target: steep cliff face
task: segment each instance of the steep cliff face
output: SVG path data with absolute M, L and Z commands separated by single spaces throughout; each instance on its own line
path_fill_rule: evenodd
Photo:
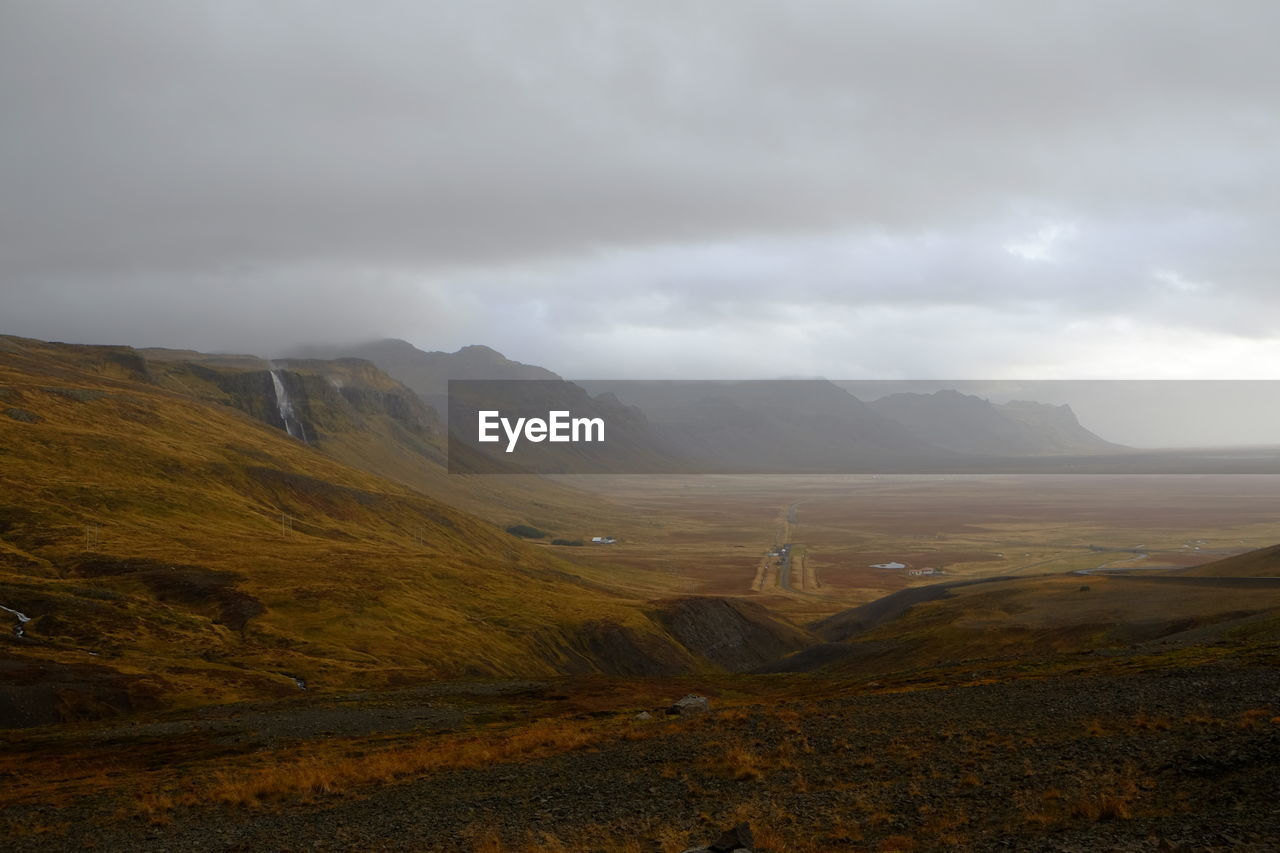
M 368 430 L 379 419 L 386 419 L 418 440 L 428 442 L 438 438 L 441 432 L 438 417 L 412 390 L 392 379 L 371 363 L 360 359 L 340 359 L 332 361 L 306 360 L 275 361 L 276 373 L 285 383 L 299 418 L 313 430 L 318 441 L 354 430 Z
M 433 452 L 441 432 L 438 417 L 413 391 L 397 382 L 369 362 L 360 359 L 264 361 L 250 357 L 202 356 L 198 353 L 146 350 L 155 380 L 167 388 L 203 399 L 230 405 L 305 442 L 322 444 L 347 434 L 374 429 L 383 421 L 393 425 L 402 437 L 418 445 L 420 452 Z

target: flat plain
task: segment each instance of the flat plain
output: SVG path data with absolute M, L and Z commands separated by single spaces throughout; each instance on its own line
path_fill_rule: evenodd
M 888 475 L 564 478 L 565 482 L 597 492 L 625 510 L 611 519 L 619 544 L 582 549 L 557 549 L 567 558 L 668 574 L 672 588 L 701 594 L 754 596 L 795 617 L 817 618 L 909 586 L 980 577 L 1048 575 L 1087 570 L 1191 567 L 1280 542 L 1280 476 L 1258 475 Z M 787 542 L 795 546 L 786 590 L 771 551 Z M 892 562 L 904 565 L 899 569 L 874 568 Z

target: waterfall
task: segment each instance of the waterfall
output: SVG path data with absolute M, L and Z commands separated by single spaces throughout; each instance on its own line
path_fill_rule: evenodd
M 287 390 L 277 370 L 273 367 L 269 370 L 272 381 L 279 415 L 289 436 L 306 442 L 305 431 L 301 422 L 297 419 Z

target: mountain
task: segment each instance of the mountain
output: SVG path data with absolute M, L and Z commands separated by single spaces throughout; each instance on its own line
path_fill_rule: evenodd
M 872 471 L 912 468 L 951 458 L 953 454 L 917 438 L 838 386 L 825 380 L 753 380 L 745 381 L 589 381 L 580 383 L 592 393 L 612 393 L 625 403 L 638 407 L 649 418 L 660 441 L 707 471 L 766 473 Z
M 366 361 L 264 363 L 250 357 L 198 360 L 198 354 L 74 346 L 0 337 L 0 603 L 14 628 L 0 636 L 0 725 L 109 715 L 123 711 L 289 694 L 302 684 L 319 691 L 392 685 L 433 678 L 599 672 L 654 674 L 721 670 L 751 660 L 720 661 L 696 645 L 699 632 L 666 616 L 672 606 L 638 596 L 627 573 L 565 562 L 550 548 L 528 543 L 471 514 L 337 458 L 346 453 L 367 463 L 380 436 L 396 438 L 391 458 L 431 444 L 439 434 L 424 405 Z M 764 614 L 737 609 L 708 615 L 719 623 L 736 618 L 761 652 L 796 646 L 807 634 Z M 290 396 L 300 436 L 288 434 L 271 370 Z
M 961 453 L 988 456 L 1028 456 L 1096 453 L 1120 448 L 1082 427 L 1068 405 L 1056 406 L 1031 402 L 1013 402 L 997 406 L 982 398 L 949 390 L 940 390 L 931 394 L 897 393 L 874 400 L 869 404 L 875 412 L 900 424 L 913 435 L 934 446 Z
M 328 353 L 335 357 L 366 359 L 412 390 L 446 423 L 474 423 L 479 409 L 500 409 L 507 417 L 544 417 L 552 410 L 571 411 L 575 417 L 604 419 L 608 426 L 607 446 L 524 444 L 515 454 L 471 441 L 472 432 L 457 432 L 447 450 L 453 473 L 597 473 L 658 472 L 678 470 L 683 464 L 678 453 L 655 435 L 643 413 L 608 394 L 593 395 L 544 368 L 511 360 L 491 348 L 474 344 L 452 353 L 423 351 L 404 341 L 391 339 L 345 348 L 311 347 L 305 353 Z M 472 386 L 449 399 L 449 380 L 483 380 L 485 384 Z
M 358 358 L 368 360 L 413 390 L 443 416 L 447 411 L 448 379 L 498 380 L 561 380 L 560 376 L 544 368 L 511 360 L 489 347 L 481 345 L 466 346 L 453 353 L 420 350 L 408 342 L 397 339 L 385 339 L 369 343 L 340 347 L 318 345 L 301 349 L 297 352 L 298 357 L 327 359 L 342 358 Z
M 1054 405 L 1025 401 L 1012 401 L 996 407 L 1001 414 L 1022 426 L 1038 439 L 1039 453 L 1088 453 L 1121 450 L 1125 447 L 1105 440 L 1081 425 L 1069 405 Z
M 329 361 L 292 359 L 267 362 L 252 356 L 212 356 L 184 351 L 149 349 L 140 351 L 154 380 L 161 386 L 211 402 L 231 405 L 308 443 L 334 449 L 342 440 L 357 434 L 412 446 L 414 451 L 442 461 L 440 446 L 444 431 L 435 412 L 412 391 L 363 359 L 349 358 Z

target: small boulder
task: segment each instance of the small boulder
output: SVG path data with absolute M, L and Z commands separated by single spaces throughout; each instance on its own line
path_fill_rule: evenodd
M 641 721 L 646 721 L 652 719 L 652 714 L 647 711 L 642 711 L 635 715 L 634 719 Z
M 688 694 L 668 708 L 666 714 L 671 715 L 690 715 L 708 711 L 710 703 L 708 698 L 695 694 Z

